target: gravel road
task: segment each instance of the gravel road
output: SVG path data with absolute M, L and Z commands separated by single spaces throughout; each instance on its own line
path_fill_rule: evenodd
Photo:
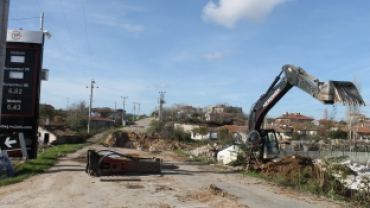
M 0 187 L 0 207 L 10 208 L 15 207 L 36 207 L 40 208 L 63 207 L 96 207 L 123 208 L 142 207 L 165 208 L 198 207 L 211 207 L 220 208 L 224 207 L 277 208 L 283 207 L 288 208 L 349 207 L 347 204 L 331 201 L 325 198 L 297 192 L 288 188 L 281 187 L 259 179 L 243 176 L 239 174 L 217 168 L 211 165 L 203 165 L 192 162 L 187 158 L 182 157 L 170 152 L 163 152 L 155 154 L 136 150 L 120 148 L 110 148 L 123 153 L 134 153 L 144 157 L 158 157 L 163 158 L 164 164 L 178 165 L 179 169 L 163 169 L 162 174 L 154 175 L 142 175 L 115 177 L 120 179 L 125 178 L 141 179 L 141 181 L 126 181 L 102 182 L 101 179 L 110 177 L 90 177 L 85 172 L 85 163 L 80 157 L 86 154 L 87 149 L 105 149 L 98 145 L 92 145 L 60 159 L 58 163 L 44 173 L 28 179 L 21 183 Z

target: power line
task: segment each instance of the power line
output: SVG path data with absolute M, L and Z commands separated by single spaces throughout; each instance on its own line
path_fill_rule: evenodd
M 63 60 L 69 69 L 72 69 L 72 67 L 70 67 L 63 52 L 62 51 L 58 41 L 57 42 L 57 38 L 54 36 L 52 39 L 53 41 L 54 39 L 57 45 L 58 49 L 62 55 L 63 59 Z M 41 12 L 43 12 L 43 10 L 38 0 L 36 0 L 37 3 L 39 7 Z M 48 21 L 46 21 L 46 23 L 48 27 L 48 29 L 49 27 L 51 31 L 52 29 L 52 28 L 48 23 Z M 71 70 L 75 75 L 77 77 L 74 70 Z
M 78 62 L 81 64 L 81 62 L 76 49 L 73 38 L 71 34 L 68 22 L 65 14 L 64 7 L 61 1 L 59 0 L 59 2 L 61 6 L 63 14 L 64 19 L 66 23 L 68 32 L 73 46 Z M 83 69 L 84 71 L 84 67 L 82 67 Z
M 20 20 L 33 19 L 37 19 L 35 18 L 39 19 L 41 17 L 30 17 L 26 18 L 16 18 L 9 19 L 7 20 L 17 21 L 15 20 Z
M 89 61 L 90 65 L 90 69 L 92 73 L 92 77 L 94 78 L 94 74 L 91 66 L 91 60 L 90 49 L 89 38 L 87 30 L 86 19 L 84 4 L 84 2 L 85 1 L 81 0 L 83 9 L 84 22 L 85 30 L 86 37 L 88 48 Z

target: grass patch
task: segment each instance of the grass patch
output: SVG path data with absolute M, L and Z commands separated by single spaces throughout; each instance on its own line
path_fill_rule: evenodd
M 24 164 L 22 164 L 15 168 L 17 173 L 16 177 L 11 177 L 0 180 L 0 186 L 8 185 L 11 184 L 21 182 L 26 179 L 37 174 L 42 173 L 47 169 L 54 165 L 57 162 L 58 158 L 65 156 L 65 154 L 72 153 L 81 148 L 87 145 L 85 144 L 67 144 L 65 145 L 60 145 L 53 147 L 48 148 L 43 152 L 39 152 L 40 155 L 35 159 L 33 159 Z M 12 159 L 13 167 L 17 163 L 18 159 Z
M 251 177 L 264 179 L 268 180 L 270 179 L 261 172 L 257 171 L 250 171 L 242 170 L 239 172 L 243 175 L 249 176 Z
M 75 130 L 77 134 L 77 137 L 81 139 L 83 141 L 85 141 L 90 138 L 96 135 L 105 131 L 112 131 L 115 129 L 112 127 L 93 127 L 90 129 L 90 133 L 87 133 L 86 129 L 79 129 Z

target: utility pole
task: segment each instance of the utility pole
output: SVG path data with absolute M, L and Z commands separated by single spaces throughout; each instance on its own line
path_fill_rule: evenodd
M 116 126 L 116 102 L 115 102 L 114 115 L 114 126 Z
M 138 103 L 138 115 L 140 118 L 140 103 Z
M 87 132 L 90 133 L 91 116 L 92 105 L 93 99 L 93 91 L 95 82 L 92 78 L 91 82 L 91 86 L 90 89 L 91 87 L 90 102 L 89 107 L 88 122 L 88 127 Z M 88 86 L 87 87 L 88 89 Z
M 3 94 L 3 84 L 4 74 L 5 64 L 6 50 L 6 46 L 7 28 L 8 24 L 9 4 L 9 0 L 1 0 L 0 3 L 0 87 L 0 106 L 1 106 Z M 0 109 L 0 115 L 1 113 L 1 107 Z
M 69 97 L 67 97 L 67 105 L 66 110 L 68 110 L 69 106 Z
M 137 102 L 133 102 L 134 105 L 133 110 L 133 121 L 135 121 L 135 111 Z
M 163 104 L 165 103 L 164 96 L 166 92 L 160 91 L 159 94 L 160 92 L 159 106 L 158 121 L 160 122 L 163 118 L 162 119 Z
M 351 149 L 352 141 L 352 114 L 351 105 L 349 105 L 349 114 L 350 118 L 349 129 L 349 136 L 348 134 L 350 142 L 350 146 L 349 149 L 350 147 L 350 152 L 352 152 L 352 147 Z
M 126 125 L 124 123 L 125 108 L 125 100 L 129 97 L 125 96 L 121 96 L 122 100 L 123 98 L 123 103 L 122 118 L 122 126 Z

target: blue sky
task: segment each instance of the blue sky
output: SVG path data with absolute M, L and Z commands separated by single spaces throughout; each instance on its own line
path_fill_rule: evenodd
M 267 89 L 284 64 L 293 64 L 301 67 L 321 81 L 331 80 L 350 81 L 356 76 L 361 88 L 361 93 L 366 103 L 370 104 L 370 83 L 368 82 L 370 73 L 370 23 L 370 2 L 355 0 L 351 1 L 337 0 L 322 1 L 318 0 L 305 1 L 301 0 L 212 0 L 108 0 L 104 1 L 92 0 L 11 0 L 8 29 L 39 30 L 39 17 L 41 12 L 45 13 L 44 28 L 52 33 L 52 37 L 45 42 L 43 68 L 50 69 L 49 80 L 42 83 L 41 102 L 50 104 L 57 108 L 66 108 L 68 104 L 84 100 L 88 102 L 90 94 L 89 84 L 93 78 L 99 88 L 95 88 L 93 107 L 114 107 L 116 102 L 118 108 L 122 108 L 122 96 L 128 96 L 126 103 L 126 112 L 133 112 L 133 102 L 140 102 L 140 113 L 151 113 L 158 104 L 159 91 L 165 91 L 166 107 L 179 103 L 199 107 L 203 107 L 222 103 L 242 107 L 244 112 L 248 113 L 251 106 Z M 294 88 L 270 111 L 269 116 L 276 117 L 286 112 L 296 112 L 319 119 L 323 117 L 324 108 L 331 112 L 334 107 L 322 104 L 298 88 Z M 336 119 L 344 118 L 345 108 L 338 103 Z M 361 112 L 370 117 L 367 107 L 362 107 Z

